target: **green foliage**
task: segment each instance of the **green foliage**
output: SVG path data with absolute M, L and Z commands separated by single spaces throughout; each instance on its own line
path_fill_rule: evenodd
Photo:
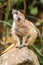
M 14 6 L 16 4 L 17 7 L 21 5 L 20 4 L 22 3 L 22 0 L 14 0 Z
M 2 4 L 2 0 L 0 0 L 0 6 Z
M 14 4 L 16 4 L 18 1 L 19 0 L 14 0 Z
M 18 0 L 19 5 L 18 3 L 17 6 L 17 7 L 20 6 L 21 2 L 22 4 L 22 0 Z
M 1 0 L 0 0 L 1 3 L 3 1 Z
M 0 4 L 1 6 L 1 1 Z
M 5 22 L 0 20 L 0 23 L 3 23 L 10 27 L 12 27 L 11 22 L 10 24 L 11 20 L 10 20 L 6 22 L 5 20 Z
M 40 0 L 40 3 L 43 4 L 43 0 Z
M 30 11 L 31 14 L 33 15 L 37 15 L 38 13 L 38 8 L 36 7 L 32 7 Z

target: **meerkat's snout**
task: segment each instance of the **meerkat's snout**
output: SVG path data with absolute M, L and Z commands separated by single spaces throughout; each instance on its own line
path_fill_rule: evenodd
M 13 19 L 16 21 L 17 21 L 19 17 L 18 16 L 18 11 L 16 10 L 12 10 Z
M 20 21 L 22 20 L 23 22 L 25 19 L 25 17 L 20 11 L 16 10 L 13 9 L 12 12 L 13 18 L 14 20 L 19 22 Z
M 12 10 L 12 14 L 18 14 L 18 11 L 13 9 Z

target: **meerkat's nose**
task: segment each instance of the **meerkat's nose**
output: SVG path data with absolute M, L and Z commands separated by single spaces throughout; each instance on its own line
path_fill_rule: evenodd
M 18 14 L 18 11 L 13 9 L 12 10 L 12 14 Z

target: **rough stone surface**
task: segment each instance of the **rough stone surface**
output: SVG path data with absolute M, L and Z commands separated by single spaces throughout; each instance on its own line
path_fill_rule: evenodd
M 20 48 L 22 49 L 14 48 L 14 47 L 7 52 L 0 56 L 0 65 L 39 65 L 39 62 L 35 53 L 31 50 L 26 47 Z

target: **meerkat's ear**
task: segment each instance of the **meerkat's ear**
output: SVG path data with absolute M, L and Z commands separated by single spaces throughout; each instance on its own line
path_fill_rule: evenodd
M 23 14 L 23 10 L 21 10 L 22 15 Z

